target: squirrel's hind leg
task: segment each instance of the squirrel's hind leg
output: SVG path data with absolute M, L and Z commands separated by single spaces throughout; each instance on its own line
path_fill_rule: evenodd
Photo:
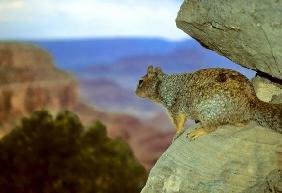
M 187 134 L 187 138 L 191 141 L 197 139 L 199 137 L 204 136 L 216 130 L 219 126 L 227 124 L 227 123 L 221 120 L 222 121 L 217 120 L 213 120 L 215 121 L 212 121 L 200 123 L 199 127 L 192 131 Z
M 204 123 L 200 124 L 200 126 L 191 132 L 190 131 L 187 135 L 187 137 L 190 141 L 194 140 L 199 137 L 204 136 L 216 130 L 218 126 L 222 125 L 222 124 L 218 122 L 219 123 Z
M 220 121 L 216 122 L 212 122 L 201 124 L 200 125 L 200 126 L 193 131 L 187 134 L 187 139 L 188 137 L 190 141 L 194 140 L 199 137 L 206 135 L 216 130 L 218 126 L 224 125 L 226 124 L 230 124 L 238 127 L 242 127 L 246 126 L 249 122 L 249 120 L 239 120 L 241 121 L 233 122 L 234 121 L 226 122 L 227 123 Z
M 230 124 L 235 126 L 238 127 L 244 127 L 249 124 L 250 120 L 243 120 L 239 122 L 231 122 Z

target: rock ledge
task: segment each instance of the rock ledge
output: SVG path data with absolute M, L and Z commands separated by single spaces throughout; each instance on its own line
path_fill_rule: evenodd
M 141 193 L 177 193 L 181 192 L 186 193 L 243 193 L 251 192 L 252 188 L 262 184 L 266 184 L 266 176 L 270 175 L 272 171 L 279 171 L 279 167 L 278 160 L 281 155 L 282 135 L 269 129 L 258 126 L 253 122 L 244 127 L 222 126 L 215 132 L 191 142 L 188 141 L 186 137 L 187 131 L 174 142 L 161 157 L 151 171 L 147 182 Z

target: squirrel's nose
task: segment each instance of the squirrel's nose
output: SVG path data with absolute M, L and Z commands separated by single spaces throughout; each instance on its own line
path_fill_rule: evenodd
M 138 87 L 135 91 L 135 94 L 138 95 L 139 95 Z
M 135 94 L 140 97 L 144 97 L 142 95 L 142 93 L 138 88 L 135 90 Z

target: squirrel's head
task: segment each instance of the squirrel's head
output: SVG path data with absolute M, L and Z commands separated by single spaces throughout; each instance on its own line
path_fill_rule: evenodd
M 154 69 L 153 66 L 149 65 L 147 70 L 147 74 L 142 77 L 140 79 L 135 92 L 137 96 L 150 99 L 156 102 L 160 102 L 159 97 L 159 86 L 162 80 L 164 74 L 161 69 L 162 68 L 158 67 Z

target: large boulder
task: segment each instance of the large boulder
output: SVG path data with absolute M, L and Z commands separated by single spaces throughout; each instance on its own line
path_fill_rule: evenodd
M 174 142 L 161 157 L 151 171 L 145 187 L 143 188 L 142 193 L 244 193 L 249 193 L 268 188 L 268 192 L 282 191 L 281 182 L 281 159 L 282 135 L 269 129 L 258 126 L 253 122 L 243 127 L 223 126 L 211 134 L 201 137 L 193 141 L 189 141 L 186 137 L 187 131 Z
M 276 78 L 282 79 L 282 1 L 274 0 L 255 0 L 251 1 L 241 0 L 210 0 L 206 1 L 198 0 L 185 0 L 178 14 L 176 21 L 178 27 L 191 36 L 199 41 L 203 45 L 216 52 L 227 57 L 233 61 L 239 64 L 249 68 L 267 73 Z

